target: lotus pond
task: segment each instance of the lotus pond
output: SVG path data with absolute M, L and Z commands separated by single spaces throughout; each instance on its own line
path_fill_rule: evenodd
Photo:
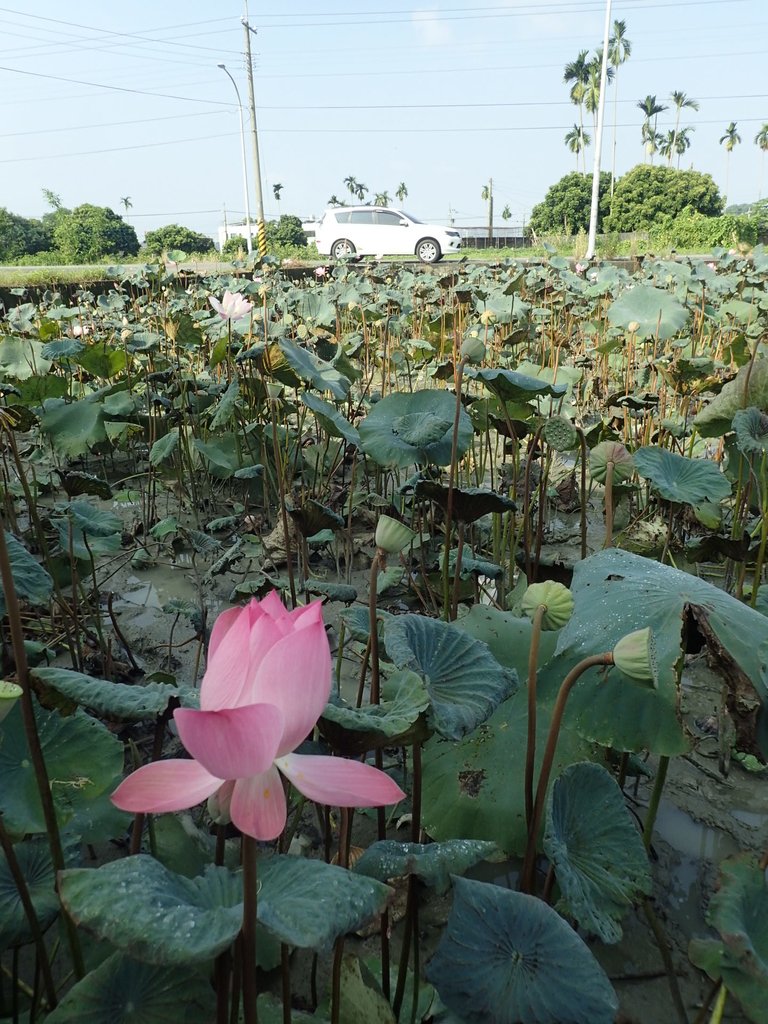
M 0 321 L 0 678 L 0 1020 L 32 1022 L 442 1022 L 446 1024 L 580 1024 L 768 1021 L 768 712 L 768 356 L 768 251 L 698 261 L 647 259 L 637 273 L 606 263 L 584 269 L 561 258 L 488 267 L 328 266 L 291 280 L 270 260 L 205 279 L 182 278 L 173 264 L 115 269 L 99 292 L 17 294 Z

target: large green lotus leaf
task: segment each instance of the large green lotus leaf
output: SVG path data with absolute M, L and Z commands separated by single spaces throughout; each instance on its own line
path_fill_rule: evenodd
M 363 451 L 380 465 L 405 468 L 415 463 L 422 465 L 429 463 L 444 465 L 450 463 L 453 426 L 456 408 L 456 397 L 446 391 L 424 390 L 409 393 L 403 392 L 392 393 L 375 404 L 368 415 L 360 424 L 359 431 Z M 471 420 L 462 407 L 459 416 L 457 457 L 461 458 L 471 443 L 473 432 Z
M 343 438 L 347 443 L 356 447 L 360 447 L 360 436 L 356 428 L 330 403 L 311 393 L 303 392 L 300 396 L 301 402 L 314 412 L 319 424 L 323 427 L 330 436 Z
M 420 844 L 383 840 L 370 845 L 353 867 L 355 872 L 385 881 L 412 874 L 439 893 L 445 893 L 450 885 L 451 875 L 461 875 L 470 867 L 484 859 L 493 859 L 498 856 L 499 850 L 495 843 L 475 840 L 453 840 L 443 843 Z
M 520 678 L 527 678 L 532 626 L 531 620 L 526 617 L 519 618 L 511 614 L 489 606 L 477 604 L 472 607 L 469 614 L 456 621 L 456 627 L 466 632 L 487 644 L 496 660 L 506 667 L 516 670 Z M 541 634 L 539 644 L 538 665 L 540 669 L 550 658 L 555 650 L 559 633 L 555 631 L 548 631 Z
M 552 908 L 538 898 L 485 883 L 455 878 L 453 904 L 445 933 L 425 973 L 446 1005 L 468 1024 L 613 1024 L 619 1002 L 609 980 L 582 939 Z
M 93 842 L 100 838 L 113 838 L 130 818 L 112 806 L 109 795 L 122 779 L 124 755 L 122 743 L 100 722 L 79 710 L 65 718 L 56 713 L 35 707 L 38 731 L 60 825 L 70 833 L 80 835 L 85 842 Z M 0 725 L 0 808 L 6 828 L 13 834 L 44 833 L 46 826 L 24 730 L 21 710 L 18 704 Z
M 622 794 L 614 779 L 601 765 L 591 763 L 569 765 L 555 782 L 549 798 L 543 848 L 554 867 L 561 894 L 557 909 L 576 920 L 582 929 L 597 935 L 606 943 L 619 942 L 622 936 L 620 921 L 636 902 L 651 892 L 652 884 L 647 854 L 639 831 L 627 808 Z
M 18 843 L 14 847 L 14 853 L 28 890 L 40 926 L 44 931 L 59 913 L 59 901 L 55 891 L 55 876 L 51 861 L 48 841 L 42 838 Z M 4 853 L 0 852 L 0 951 L 32 941 L 32 937 L 24 908 L 19 897 L 19 892 Z
M 59 545 L 62 551 L 68 554 L 70 550 L 74 558 L 89 562 L 93 556 L 102 555 L 112 555 L 121 550 L 121 534 L 117 533 L 104 536 L 92 535 L 88 537 L 80 527 L 74 525 L 71 519 L 67 518 L 53 519 L 53 525 L 58 534 Z
M 39 667 L 32 670 L 33 676 L 49 687 L 81 706 L 91 709 L 101 716 L 124 721 L 140 721 L 153 718 L 165 712 L 171 699 L 177 699 L 183 707 L 199 707 L 198 691 L 190 688 L 178 688 L 166 683 L 154 682 L 130 685 L 96 678 L 73 671 L 54 667 Z
M 567 384 L 554 384 L 542 379 L 507 369 L 483 369 L 477 370 L 468 366 L 466 375 L 479 380 L 503 401 L 526 402 L 536 396 L 551 396 L 558 397 L 564 395 L 567 390 Z
M 639 325 L 634 332 L 637 338 L 644 340 L 649 339 L 667 340 L 675 336 L 686 325 L 689 315 L 685 307 L 667 291 L 644 284 L 637 284 L 625 290 L 608 308 L 608 318 L 611 323 L 628 331 L 630 323 Z
M 318 860 L 279 855 L 259 861 L 259 878 L 261 882 L 258 898 L 258 917 L 260 924 L 281 941 L 290 945 L 327 951 L 339 936 L 355 931 L 383 909 L 392 890 L 380 882 Z
M 429 705 L 429 698 L 421 678 L 413 671 L 395 672 L 382 687 L 382 699 L 380 704 L 355 708 L 345 704 L 332 702 L 327 705 L 319 722 L 320 730 L 334 748 L 348 756 L 358 756 L 372 749 L 387 746 L 403 746 L 422 741 L 430 734 L 422 717 Z
M 297 314 L 304 319 L 309 319 L 322 326 L 334 329 L 336 321 L 336 307 L 327 289 L 315 289 L 311 291 L 303 288 L 296 296 L 297 300 L 296 309 Z M 360 301 L 359 295 L 356 301 Z
M 384 627 L 387 653 L 397 667 L 417 673 L 423 679 L 430 701 L 429 722 L 441 736 L 456 740 L 471 732 L 491 715 L 495 708 L 517 688 L 517 674 L 499 664 L 484 643 L 441 621 L 414 614 L 393 617 Z
M 735 432 L 737 445 L 740 451 L 746 455 L 763 455 L 768 454 L 768 416 L 760 410 L 753 407 L 746 409 L 739 410 L 734 416 L 732 425 Z
M 61 399 L 52 399 L 45 403 L 45 409 L 40 420 L 41 431 L 48 435 L 54 449 L 59 455 L 75 458 L 85 455 L 89 449 L 107 440 L 104 409 L 101 401 L 80 400 L 68 403 Z
M 721 886 L 710 900 L 706 921 L 720 932 L 721 940 L 692 940 L 689 951 L 692 962 L 716 979 L 721 978 L 727 989 L 736 996 L 749 1019 L 757 1024 L 764 1024 L 768 997 L 768 890 L 764 873 L 749 855 L 741 855 L 721 862 Z
M 338 400 L 345 399 L 351 387 L 351 382 L 330 363 L 321 359 L 313 353 L 299 346 L 287 339 L 282 338 L 278 341 L 280 349 L 288 364 L 299 379 L 309 383 L 322 392 L 328 391 Z
M 55 1010 L 45 1018 L 51 1024 L 187 1024 L 190 1020 L 207 1021 L 215 1018 L 215 995 L 209 982 L 198 970 L 182 967 L 166 967 L 134 960 L 116 951 L 68 991 Z
M 755 407 L 761 410 L 768 409 L 768 358 L 760 357 L 752 363 L 742 366 L 734 378 L 726 383 L 721 390 L 694 418 L 693 425 L 703 437 L 717 437 L 730 430 L 735 413 L 742 408 Z
M 718 465 L 706 459 L 691 459 L 657 446 L 648 446 L 637 449 L 633 455 L 635 467 L 640 475 L 648 480 L 666 501 L 696 505 L 704 501 L 719 502 L 731 494 L 731 484 L 721 472 Z
M 107 537 L 122 530 L 122 521 L 118 516 L 107 510 L 98 508 L 85 501 L 73 501 L 65 508 L 73 522 L 82 532 L 94 537 Z
M 240 875 L 221 867 L 208 866 L 204 874 L 191 879 L 170 871 L 151 856 L 138 855 L 111 862 L 97 869 L 69 869 L 60 874 L 60 893 L 63 904 L 75 922 L 123 952 L 149 963 L 176 965 L 211 959 L 228 947 L 239 932 L 242 922 L 242 885 Z
M 493 513 L 501 513 L 516 509 L 516 504 L 509 498 L 495 491 L 485 488 L 454 488 L 452 494 L 452 511 L 456 520 L 466 523 L 471 523 L 483 516 Z M 426 497 L 433 501 L 441 508 L 447 509 L 449 488 L 435 481 L 421 480 L 416 484 L 415 493 L 418 497 Z
M 720 589 L 696 577 L 626 551 L 611 549 L 593 555 L 576 565 L 572 588 L 575 604 L 573 616 L 560 635 L 556 656 L 542 674 L 553 682 L 560 679 L 584 657 L 612 649 L 622 636 L 650 625 L 655 639 L 659 686 L 655 687 L 630 681 L 615 668 L 604 670 L 589 669 L 579 680 L 568 701 L 578 715 L 578 726 L 587 738 L 619 750 L 647 750 L 671 756 L 684 751 L 688 745 L 677 717 L 678 700 L 676 664 L 681 655 L 681 633 L 689 616 L 703 635 L 729 686 L 729 708 L 737 729 L 739 748 L 756 753 L 755 727 L 761 705 L 767 702 L 766 669 L 768 662 L 768 619 Z
M 149 456 L 149 461 L 151 465 L 156 467 L 173 454 L 178 447 L 180 438 L 178 428 L 173 428 L 166 434 L 153 443 Z
M 18 597 L 34 605 L 46 605 L 53 590 L 53 582 L 50 575 L 12 534 L 6 531 L 4 535 L 7 548 L 15 587 Z M 3 589 L 0 587 L 0 619 L 6 614 L 6 605 Z
M 43 353 L 44 345 L 38 341 L 16 338 L 5 338 L 0 344 L 0 378 L 13 378 L 19 380 L 25 380 L 35 376 L 42 377 L 48 373 L 52 365 L 52 360 L 45 357 Z
M 495 842 L 508 856 L 523 855 L 527 841 L 523 788 L 527 735 L 527 696 L 524 688 L 502 703 L 489 720 L 458 743 L 432 737 L 423 747 L 423 827 L 430 837 L 441 842 L 463 838 Z M 575 731 L 571 710 L 567 706 L 552 769 L 553 780 L 568 764 L 593 758 L 596 750 Z M 551 719 L 554 695 L 539 691 L 536 737 L 536 769 L 538 773 Z
M 106 379 L 117 376 L 127 367 L 129 356 L 123 348 L 109 348 L 106 344 L 98 343 L 85 349 L 74 361 L 81 366 L 89 373 L 97 377 Z

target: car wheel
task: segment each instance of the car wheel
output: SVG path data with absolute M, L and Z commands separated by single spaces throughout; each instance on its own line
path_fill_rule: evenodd
M 339 260 L 354 255 L 356 252 L 355 246 L 347 239 L 340 239 L 333 243 L 331 247 L 331 254 L 333 258 Z
M 425 238 L 420 241 L 416 248 L 416 254 L 421 261 L 429 264 L 438 262 L 442 257 L 442 253 L 438 242 L 432 238 Z

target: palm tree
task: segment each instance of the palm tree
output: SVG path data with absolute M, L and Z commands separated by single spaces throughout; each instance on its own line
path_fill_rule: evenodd
M 328 206 L 340 206 L 347 205 L 343 201 L 338 198 L 334 193 L 328 200 Z
M 585 149 L 591 142 L 591 137 L 578 125 L 574 124 L 572 129 L 565 135 L 565 143 L 571 152 L 575 154 L 576 160 L 576 169 L 578 172 L 578 157 L 581 152 L 583 155 Z M 585 157 L 582 155 L 582 165 L 585 174 Z
M 689 97 L 683 91 L 673 91 L 670 96 L 676 108 L 676 117 L 674 131 L 673 149 L 677 153 L 677 137 L 681 113 L 684 108 L 699 111 L 699 102 Z
M 589 75 L 584 94 L 584 106 L 593 116 L 593 125 L 596 132 L 597 127 L 597 114 L 600 96 L 600 87 L 603 52 L 601 46 L 596 52 L 589 64 Z M 606 83 L 611 84 L 615 74 L 615 69 L 609 64 L 607 68 Z
M 120 198 L 120 202 L 123 206 L 126 214 L 130 208 L 132 208 L 133 204 L 130 196 L 124 196 Z
M 360 201 L 362 202 L 365 196 L 368 191 L 368 187 L 360 182 L 356 183 L 355 194 Z
M 765 123 L 754 137 L 754 142 L 761 151 L 761 165 L 759 185 L 758 201 L 762 196 L 762 190 L 765 155 L 768 150 L 768 123 Z
M 662 135 L 658 146 L 658 149 L 662 157 L 666 157 L 668 165 L 671 165 L 672 156 L 676 151 L 676 132 L 671 128 L 665 135 Z
M 696 129 L 692 126 L 688 126 L 677 131 L 675 145 L 675 151 L 677 155 L 677 167 L 679 170 L 680 159 L 691 145 L 691 141 L 688 133 Z
M 737 144 L 741 143 L 741 137 L 737 131 L 736 122 L 731 121 L 726 129 L 724 135 L 720 137 L 719 142 L 725 145 L 726 153 L 726 178 L 725 199 L 728 195 L 729 181 L 729 167 L 730 155 Z
M 280 212 L 280 207 L 281 193 L 284 186 L 280 183 L 274 183 L 272 187 L 274 197 L 278 204 L 278 209 Z
M 501 214 L 502 219 L 506 222 L 511 219 L 512 215 L 509 205 L 507 204 L 504 208 Z
M 396 190 L 395 189 L 395 194 L 398 199 L 401 204 L 408 195 L 408 190 L 406 186 L 405 182 L 400 182 Z
M 390 201 L 390 197 L 387 191 L 382 191 L 384 192 L 379 192 L 374 195 L 374 199 L 373 201 L 374 205 L 379 206 L 387 207 Z
M 613 24 L 613 34 L 609 40 L 609 59 L 616 73 L 616 82 L 618 69 L 631 55 L 631 43 L 626 37 L 626 23 L 622 20 L 615 20 Z M 617 110 L 618 84 L 614 92 L 613 117 L 614 122 L 613 129 L 613 138 L 610 193 L 612 198 L 613 194 L 615 174 L 615 163 L 617 139 Z
M 357 180 L 352 174 L 344 178 L 344 183 L 353 197 L 357 196 L 359 186 Z
M 62 208 L 62 203 L 60 195 L 47 188 L 43 188 L 42 191 L 44 198 L 50 207 L 55 211 Z
M 564 83 L 573 83 L 570 92 L 571 101 L 579 107 L 579 125 L 583 132 L 583 107 L 586 90 L 590 77 L 588 55 L 589 50 L 581 50 L 575 60 L 565 65 L 563 79 Z
M 666 110 L 666 106 L 657 102 L 656 96 L 648 94 L 643 101 L 637 103 L 638 108 L 643 111 L 645 118 L 641 131 L 642 139 L 646 152 L 650 157 L 651 165 L 653 162 L 653 155 L 656 151 L 660 142 L 657 130 L 657 120 L 658 114 Z M 653 117 L 653 125 L 650 124 Z

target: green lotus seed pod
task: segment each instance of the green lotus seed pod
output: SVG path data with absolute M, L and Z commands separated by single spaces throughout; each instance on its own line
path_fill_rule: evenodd
M 378 549 L 390 554 L 396 554 L 408 547 L 417 534 L 404 524 L 387 515 L 381 515 L 377 523 L 375 534 L 375 544 Z
M 465 359 L 470 363 L 480 364 L 485 356 L 486 352 L 484 343 L 479 337 L 470 335 L 466 336 L 462 343 L 460 350 L 461 359 Z
M 16 701 L 22 694 L 22 689 L 17 685 L 8 681 L 0 680 L 0 722 L 7 716 L 12 709 Z
M 547 444 L 557 452 L 564 452 L 571 451 L 579 446 L 579 435 L 574 425 L 564 416 L 553 416 L 546 420 L 543 429 L 543 435 Z
M 524 593 L 521 603 L 521 608 L 524 614 L 533 619 L 537 609 L 542 606 L 546 609 L 542 618 L 541 627 L 544 631 L 552 631 L 560 629 L 565 626 L 573 613 L 574 601 L 571 591 L 562 584 L 554 581 L 545 581 L 540 583 L 531 584 Z
M 634 467 L 632 457 L 624 445 L 619 442 L 609 441 L 602 441 L 591 450 L 589 460 L 590 472 L 594 480 L 600 483 L 606 482 L 608 464 L 613 462 L 613 483 L 619 482 L 628 479 L 631 475 Z
M 615 665 L 623 674 L 636 681 L 652 683 L 654 687 L 658 687 L 658 675 L 654 637 L 651 627 L 646 627 L 628 634 L 618 641 L 613 650 L 613 660 Z

